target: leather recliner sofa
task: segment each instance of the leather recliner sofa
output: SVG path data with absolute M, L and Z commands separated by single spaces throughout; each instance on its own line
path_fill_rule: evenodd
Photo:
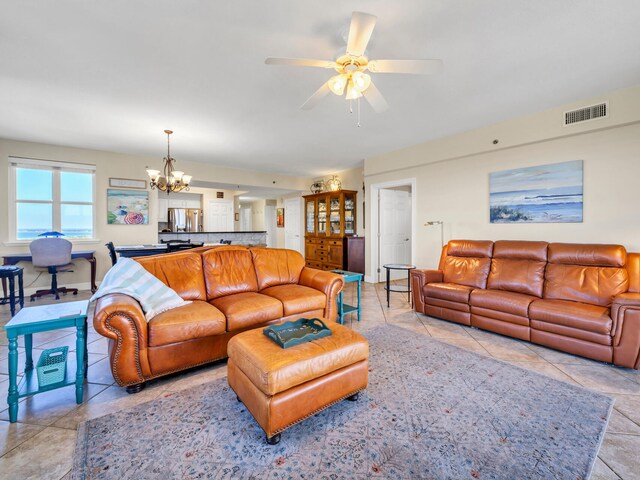
M 488 241 L 452 240 L 443 249 L 438 270 L 412 270 L 411 277 L 415 309 L 421 313 L 513 337 L 585 357 L 634 369 L 640 369 L 640 253 L 628 253 L 621 245 L 548 243 L 539 241 Z
M 147 322 L 139 303 L 128 295 L 114 294 L 100 298 L 97 302 L 93 321 L 96 331 L 109 339 L 110 364 L 114 379 L 130 393 L 139 391 L 147 380 L 227 357 L 227 342 L 235 335 L 246 330 L 304 317 L 321 317 L 333 321 L 337 318 L 336 298 L 345 283 L 340 275 L 305 267 L 304 258 L 296 251 L 281 249 L 222 247 L 208 250 L 142 257 L 136 259 L 142 266 L 191 303 L 159 314 Z

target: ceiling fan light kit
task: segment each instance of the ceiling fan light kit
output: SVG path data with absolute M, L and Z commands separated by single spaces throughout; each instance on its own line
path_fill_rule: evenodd
M 352 112 L 351 103 L 355 99 L 358 103 L 358 121 L 356 125 L 360 126 L 359 109 L 359 99 L 363 96 L 377 113 L 385 112 L 389 107 L 385 99 L 373 83 L 370 75 L 366 71 L 374 73 L 429 74 L 435 74 L 442 70 L 442 60 L 423 59 L 409 60 L 370 60 L 364 55 L 378 17 L 362 12 L 353 12 L 347 42 L 346 53 L 333 61 L 269 57 L 264 62 L 269 65 L 280 65 L 303 66 L 334 69 L 339 73 L 333 76 L 318 89 L 300 108 L 304 110 L 312 109 L 330 92 L 340 96 L 345 95 L 345 99 L 350 102 L 349 111 Z

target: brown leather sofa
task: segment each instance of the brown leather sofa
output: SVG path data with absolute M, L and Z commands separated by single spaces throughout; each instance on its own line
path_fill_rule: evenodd
M 424 314 L 491 331 L 600 361 L 636 369 L 640 369 L 640 253 L 628 253 L 621 245 L 551 243 L 536 241 L 488 241 L 452 240 L 443 249 L 438 270 L 413 270 L 411 276 L 415 310 Z
M 131 297 L 119 294 L 102 297 L 97 302 L 93 321 L 96 331 L 108 338 L 111 367 L 114 379 L 130 393 L 139 391 L 147 380 L 227 357 L 227 342 L 237 333 L 262 326 L 303 317 L 323 317 L 334 322 L 337 318 L 336 299 L 344 284 L 342 276 L 305 267 L 304 257 L 293 250 L 233 247 L 226 247 L 209 250 L 142 257 L 135 259 L 146 269 L 191 303 L 159 314 L 147 323 L 139 303 Z

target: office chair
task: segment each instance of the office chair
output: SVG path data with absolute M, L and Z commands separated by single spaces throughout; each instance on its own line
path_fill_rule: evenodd
M 59 293 L 65 294 L 70 292 L 77 296 L 78 290 L 76 289 L 57 286 L 57 273 L 72 271 L 74 265 L 71 261 L 71 256 L 72 244 L 68 240 L 55 237 L 46 237 L 37 239 L 31 242 L 30 247 L 32 258 L 32 262 L 36 270 L 47 271 L 52 275 L 52 279 L 51 288 L 46 290 L 39 290 L 30 297 L 31 301 L 42 296 L 49 295 L 54 295 L 57 301 L 59 298 Z

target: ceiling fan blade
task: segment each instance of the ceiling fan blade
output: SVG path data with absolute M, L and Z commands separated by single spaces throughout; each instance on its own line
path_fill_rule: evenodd
M 308 98 L 306 102 L 300 106 L 300 109 L 305 110 L 309 110 L 315 107 L 330 91 L 328 84 L 328 82 L 325 82 L 312 96 Z
M 336 66 L 336 62 L 325 60 L 307 59 L 289 58 L 269 57 L 265 59 L 265 64 L 270 65 L 278 65 L 301 66 L 313 67 L 328 68 L 333 68 Z
M 376 113 L 381 113 L 387 110 L 390 107 L 381 93 L 373 83 L 372 81 L 368 88 L 364 91 L 363 95 L 370 104 Z
M 363 55 L 369 42 L 372 33 L 376 23 L 377 17 L 373 15 L 361 12 L 353 12 L 349 32 L 347 46 L 347 54 L 358 57 Z
M 368 68 L 371 72 L 378 73 L 391 73 L 414 74 L 423 74 L 421 75 L 438 73 L 443 69 L 443 64 L 442 60 L 430 59 L 417 59 L 415 60 L 371 60 L 368 64 Z

